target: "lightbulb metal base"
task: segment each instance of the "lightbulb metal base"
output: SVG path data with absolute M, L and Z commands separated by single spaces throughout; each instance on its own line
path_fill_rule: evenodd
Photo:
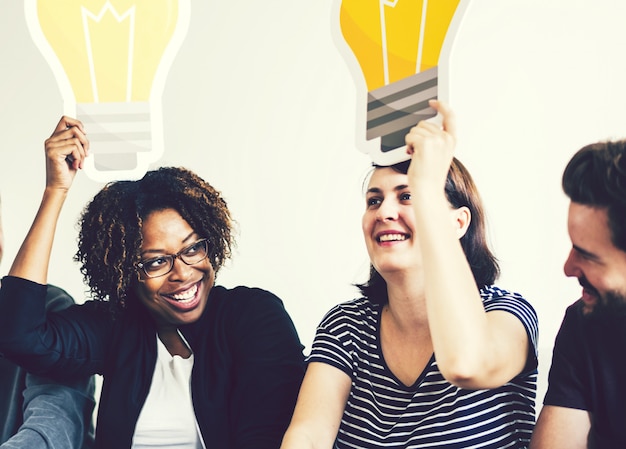
M 404 138 L 407 132 L 420 121 L 435 117 L 436 111 L 427 104 L 430 99 L 436 99 L 438 95 L 438 68 L 435 67 L 379 88 L 368 93 L 366 139 L 370 140 L 381 137 L 381 152 L 387 152 L 404 145 Z
M 152 147 L 150 103 L 146 102 L 124 102 L 120 103 L 77 103 L 76 108 L 76 117 L 84 123 L 90 142 L 90 150 L 94 158 L 95 168 L 100 171 L 134 170 L 137 166 L 137 154 L 151 151 Z

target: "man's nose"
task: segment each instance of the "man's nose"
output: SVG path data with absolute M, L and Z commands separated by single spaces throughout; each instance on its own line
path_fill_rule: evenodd
M 577 255 L 572 247 L 564 264 L 563 270 L 566 276 L 571 277 L 578 277 L 581 273 L 577 261 Z

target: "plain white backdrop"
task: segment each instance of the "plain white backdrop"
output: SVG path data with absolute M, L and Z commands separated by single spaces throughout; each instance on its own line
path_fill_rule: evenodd
M 336 0 L 309 2 L 276 0 L 192 1 L 189 32 L 169 73 L 163 95 L 165 154 L 155 165 L 184 165 L 194 170 L 223 192 L 239 225 L 238 246 L 232 261 L 218 275 L 218 282 L 227 286 L 242 284 L 267 288 L 282 297 L 308 350 L 318 321 L 332 305 L 357 296 L 353 283 L 365 280 L 369 264 L 359 225 L 363 209 L 362 184 L 370 160 L 356 149 L 356 105 L 364 92 L 336 42 L 338 22 Z M 626 31 L 626 3 L 617 0 L 472 0 L 455 40 L 449 63 L 449 100 L 458 115 L 459 143 L 457 154 L 471 170 L 486 203 L 491 240 L 502 267 L 500 286 L 523 293 L 536 308 L 540 319 L 540 377 L 538 406 L 543 398 L 554 336 L 567 306 L 581 293 L 576 281 L 563 276 L 562 266 L 570 247 L 566 229 L 567 200 L 560 190 L 560 178 L 565 164 L 578 148 L 593 141 L 626 136 Z M 6 273 L 38 206 L 44 184 L 43 143 L 63 113 L 63 102 L 53 74 L 27 32 L 22 2 L 5 2 L 0 19 L 0 185 L 6 245 L 0 272 Z M 76 249 L 76 221 L 82 207 L 103 186 L 79 174 L 61 217 L 48 280 L 68 290 L 81 303 L 86 297 L 78 267 L 71 259 Z

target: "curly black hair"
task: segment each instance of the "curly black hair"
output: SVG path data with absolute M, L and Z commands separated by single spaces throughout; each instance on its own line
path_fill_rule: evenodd
M 73 259 L 81 264 L 80 270 L 95 300 L 108 301 L 112 312 L 116 314 L 125 308 L 132 284 L 140 278 L 136 266 L 140 261 L 140 250 L 142 243 L 142 222 L 153 212 L 168 209 L 175 209 L 199 235 L 209 240 L 209 258 L 216 274 L 231 255 L 234 242 L 233 222 L 227 204 L 218 191 L 196 174 L 182 167 L 163 167 L 146 173 L 142 179 L 134 181 L 118 181 L 107 184 L 85 207 L 78 222 L 79 227 L 78 250 Z

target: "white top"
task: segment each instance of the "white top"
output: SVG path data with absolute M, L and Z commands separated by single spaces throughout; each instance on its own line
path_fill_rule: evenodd
M 132 447 L 134 449 L 164 448 L 181 449 L 203 449 L 204 446 L 200 437 L 191 397 L 190 381 L 194 360 L 193 353 L 189 358 L 185 359 L 178 355 L 172 356 L 157 336 L 157 359 L 151 387 L 136 424 Z

